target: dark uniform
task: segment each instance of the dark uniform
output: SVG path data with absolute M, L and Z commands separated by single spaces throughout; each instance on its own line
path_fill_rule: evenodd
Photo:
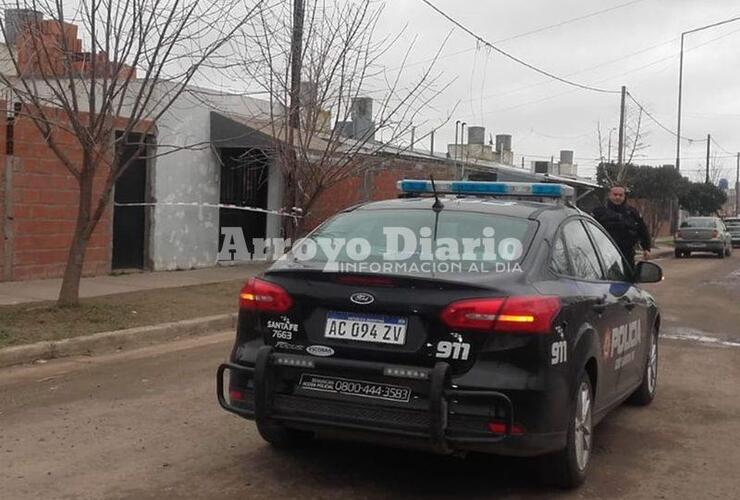
M 612 237 L 630 264 L 634 266 L 635 254 L 635 244 L 639 242 L 643 250 L 650 250 L 651 246 L 651 239 L 646 224 L 636 209 L 624 203 L 620 205 L 616 205 L 607 200 L 606 206 L 596 208 L 593 213 L 594 218 L 603 226 Z

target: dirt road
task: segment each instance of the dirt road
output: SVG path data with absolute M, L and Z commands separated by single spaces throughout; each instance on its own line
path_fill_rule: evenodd
M 594 459 L 587 483 L 580 490 L 565 493 L 542 488 L 535 483 L 532 461 L 473 456 L 463 459 L 326 441 L 295 452 L 276 451 L 260 440 L 252 424 L 220 410 L 214 398 L 214 370 L 230 349 L 231 334 L 227 333 L 113 355 L 55 361 L 0 371 L 0 497 L 9 499 L 44 498 L 359 498 L 423 497 L 514 498 L 528 497 L 603 498 L 736 498 L 740 487 L 740 348 L 679 340 L 662 341 L 658 396 L 651 408 L 624 407 L 611 414 L 596 430 Z M 739 337 L 737 295 L 740 291 L 740 251 L 731 259 L 662 260 L 668 280 L 653 287 L 665 310 L 667 331 L 677 328 L 699 329 L 708 336 Z

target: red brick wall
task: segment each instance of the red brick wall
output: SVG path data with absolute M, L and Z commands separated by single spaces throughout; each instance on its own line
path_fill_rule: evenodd
M 413 161 L 405 159 L 389 158 L 379 162 L 360 174 L 349 177 L 330 187 L 320 194 L 311 209 L 305 226 L 306 230 L 312 229 L 324 220 L 345 208 L 363 202 L 395 198 L 398 194 L 396 182 L 405 178 L 428 179 L 431 173 L 435 179 L 455 179 L 456 169 L 452 166 L 439 161 Z
M 2 281 L 4 276 L 5 248 L 5 237 L 4 233 L 5 213 L 5 200 L 7 195 L 5 178 L 6 146 L 6 123 L 5 119 L 0 119 L 0 281 Z M 0 101 L 0 117 L 6 116 L 6 105 L 5 101 Z
M 13 263 L 12 280 L 59 277 L 63 274 L 74 229 L 79 197 L 78 183 L 48 146 L 30 119 L 19 117 L 14 124 L 14 148 L 15 164 L 13 169 L 12 190 L 14 219 Z M 104 274 L 110 270 L 111 214 L 110 208 L 101 219 L 92 236 L 87 249 L 83 271 L 85 275 Z M 81 162 L 81 151 L 70 135 L 57 130 L 59 142 L 72 162 Z M 105 172 L 100 172 L 95 181 L 94 200 L 102 188 Z

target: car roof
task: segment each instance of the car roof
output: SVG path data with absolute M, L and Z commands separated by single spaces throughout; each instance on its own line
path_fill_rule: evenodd
M 577 210 L 561 203 L 551 202 L 543 202 L 505 198 L 442 195 L 438 197 L 444 206 L 443 210 L 486 213 L 522 218 L 536 219 L 541 213 L 546 212 L 550 213 L 561 212 L 564 217 L 578 212 Z M 392 209 L 406 210 L 410 209 L 431 210 L 435 201 L 434 197 L 419 197 L 399 198 L 367 203 L 356 206 L 347 210 L 373 210 Z

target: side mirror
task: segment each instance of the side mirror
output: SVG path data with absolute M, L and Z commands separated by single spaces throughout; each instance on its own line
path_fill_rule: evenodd
M 662 268 L 653 262 L 645 261 L 640 261 L 636 266 L 634 273 L 634 283 L 653 283 L 662 281 L 663 277 Z

